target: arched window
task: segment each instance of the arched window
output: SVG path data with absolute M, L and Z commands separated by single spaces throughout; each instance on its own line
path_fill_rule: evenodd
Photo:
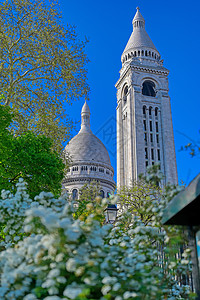
M 105 197 L 105 194 L 103 190 L 100 190 L 100 197 L 103 198 Z
M 128 86 L 126 85 L 124 89 L 123 96 L 123 100 L 124 104 L 126 104 L 128 91 Z
M 152 113 L 152 107 L 150 105 L 149 110 L 149 114 L 151 117 Z
M 143 115 L 146 116 L 146 106 L 143 106 Z
M 155 115 L 157 118 L 158 114 L 158 108 L 156 106 L 155 111 Z
M 72 194 L 73 200 L 77 200 L 78 198 L 78 190 L 77 189 L 73 189 Z
M 150 81 L 151 80 L 147 80 L 143 82 L 142 93 L 144 95 L 154 97 L 156 96 L 155 87 L 155 86 L 154 82 Z

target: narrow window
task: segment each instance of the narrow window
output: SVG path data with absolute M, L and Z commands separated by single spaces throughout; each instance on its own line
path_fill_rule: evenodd
M 146 120 L 143 120 L 143 123 L 144 131 L 146 131 Z
M 72 193 L 73 199 L 73 200 L 77 200 L 78 198 L 78 190 L 77 189 L 73 189 Z
M 143 106 L 143 115 L 146 116 L 146 106 Z
M 150 121 L 150 131 L 152 131 L 152 121 Z
M 156 132 L 158 132 L 158 122 L 156 122 Z
M 160 162 L 160 150 L 158 148 L 157 153 L 158 159 Z
M 127 101 L 128 88 L 127 84 L 124 89 L 123 95 L 123 99 L 125 105 Z
M 159 144 L 159 135 L 157 133 L 156 138 L 157 144 Z
M 151 117 L 152 113 L 152 107 L 149 107 L 149 114 Z
M 152 144 L 153 142 L 153 134 L 150 134 L 150 140 Z
M 148 165 L 148 161 L 146 161 L 146 168 Z
M 146 143 L 147 141 L 147 133 L 144 133 L 144 139 Z
M 157 118 L 158 114 L 158 108 L 156 106 L 155 111 L 155 115 Z
M 145 148 L 145 159 L 148 159 L 148 150 L 149 149 Z
M 153 161 L 154 159 L 154 149 L 151 149 L 151 157 Z
M 105 197 L 105 194 L 103 190 L 101 190 L 100 193 L 100 197 L 103 198 Z

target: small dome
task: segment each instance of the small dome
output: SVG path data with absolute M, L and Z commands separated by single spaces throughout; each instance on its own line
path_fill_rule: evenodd
M 89 163 L 98 163 L 107 165 L 111 166 L 109 155 L 107 150 L 101 141 L 90 131 L 88 132 L 84 131 L 80 131 L 67 145 L 65 148 L 65 152 L 70 154 L 71 157 L 73 162 L 76 163 L 86 162 Z

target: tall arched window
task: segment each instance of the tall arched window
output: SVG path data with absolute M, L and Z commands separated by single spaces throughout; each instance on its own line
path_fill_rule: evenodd
M 100 197 L 103 198 L 105 197 L 105 194 L 103 190 L 101 190 L 100 193 Z
M 151 80 L 147 80 L 143 82 L 142 93 L 144 95 L 154 97 L 156 96 L 155 87 L 155 86 L 154 82 L 150 81 Z
M 78 190 L 77 189 L 73 189 L 72 194 L 73 200 L 77 200 L 78 198 Z
M 124 89 L 123 96 L 123 100 L 124 104 L 126 104 L 128 91 L 128 86 L 126 85 Z
M 158 114 L 158 107 L 156 107 L 155 110 L 155 115 L 157 118 Z

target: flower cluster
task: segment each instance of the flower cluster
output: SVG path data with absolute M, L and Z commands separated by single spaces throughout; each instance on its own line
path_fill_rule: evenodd
M 166 299 L 170 300 L 181 299 L 193 299 L 187 286 L 180 287 L 172 275 L 162 268 L 162 258 L 157 244 L 163 244 L 167 237 L 166 232 L 160 231 L 157 227 L 145 226 L 139 218 L 132 216 L 128 212 L 121 216 L 114 227 L 109 224 L 102 225 L 99 217 L 102 213 L 108 200 L 102 199 L 102 205 L 93 202 L 91 212 L 84 221 L 80 219 L 74 220 L 74 206 L 65 199 L 54 199 L 52 194 L 42 193 L 32 201 L 24 193 L 24 187 L 18 193 L 18 197 L 27 199 L 26 204 L 24 225 L 23 229 L 27 236 L 17 243 L 14 248 L 8 248 L 0 253 L 0 299 L 9 300 L 13 299 L 36 300 L 40 299 L 47 300 L 72 299 L 78 300 L 95 299 L 111 299 L 115 300 L 132 299 Z M 121 225 L 127 218 L 132 218 L 127 233 L 122 229 Z M 186 262 L 186 256 L 182 264 L 183 273 Z M 171 264 L 170 268 L 175 269 L 176 265 Z
M 16 185 L 18 191 L 13 195 L 10 191 L 2 190 L 1 194 L 0 203 L 0 226 L 1 230 L 0 237 L 0 248 L 2 249 L 10 247 L 17 243 L 18 241 L 23 239 L 24 236 L 26 236 L 24 229 L 24 224 L 25 214 L 27 210 L 32 207 L 36 207 L 40 206 L 47 207 L 51 207 L 54 211 L 58 212 L 64 208 L 62 207 L 66 204 L 66 199 L 64 198 L 55 199 L 52 193 L 42 192 L 32 200 L 27 193 L 27 185 L 21 177 Z

